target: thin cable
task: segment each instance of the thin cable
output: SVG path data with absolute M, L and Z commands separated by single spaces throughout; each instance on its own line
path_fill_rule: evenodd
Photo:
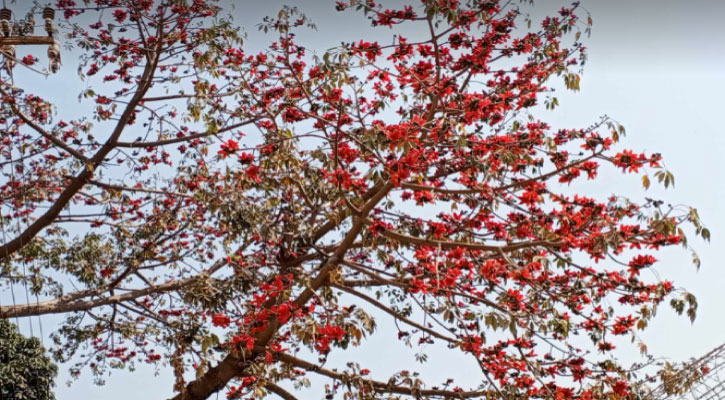
M 44 338 L 44 334 L 43 330 L 41 314 L 39 312 L 37 315 L 41 341 L 41 342 L 44 348 L 45 347 Z M 38 270 L 35 258 L 33 261 L 34 269 L 36 273 L 40 271 Z M 40 304 L 39 303 L 39 298 L 37 290 L 35 294 L 36 301 L 36 305 Z M 42 286 L 42 279 L 40 283 Z
M 25 180 L 25 176 L 26 172 L 24 163 L 23 150 L 21 145 L 19 152 L 19 157 L 22 168 L 22 174 L 21 179 Z M 20 249 L 24 248 L 24 244 L 22 241 L 22 229 L 20 219 L 16 217 L 16 223 L 17 231 L 21 238 Z M 26 275 L 25 261 L 23 257 L 22 266 L 23 264 L 23 281 L 25 285 L 26 293 L 26 304 L 29 299 L 28 297 Z M 16 172 L 11 159 L 11 177 L 14 182 L 16 179 Z M 9 71 L 12 87 L 15 87 L 14 76 L 11 71 Z M 31 336 L 35 336 L 33 334 L 32 319 L 29 319 L 29 321 Z M 25 193 L 22 194 L 20 205 L 24 205 L 25 201 Z M 11 289 L 13 296 L 13 301 L 15 306 L 15 299 L 14 292 L 11 285 Z M 18 329 L 20 329 L 19 321 L 16 316 L 16 322 L 18 326 Z M 18 131 L 21 141 L 23 138 L 22 134 Z M 11 284 L 12 286 L 12 279 Z
M 13 303 L 13 307 L 15 308 L 17 307 L 16 302 L 14 291 L 14 284 L 12 279 L 11 277 L 10 282 L 11 295 Z M 16 316 L 16 324 L 18 328 L 19 329 L 20 329 L 19 318 L 20 317 Z
M 5 222 L 1 212 L 1 207 L 0 209 L 0 228 L 2 232 L 3 240 L 3 242 L 7 243 L 5 228 Z M 13 305 L 15 307 L 16 307 L 16 303 L 14 294 L 12 274 L 12 270 L 11 269 L 9 280 Z M 19 317 L 17 316 L 15 317 L 16 321 L 16 325 L 19 327 Z M 9 252 L 8 254 L 6 250 L 6 259 L 9 255 Z
M 26 300 L 26 304 L 30 305 L 30 298 L 27 285 L 27 278 L 26 263 L 24 259 L 23 264 L 23 281 L 25 292 Z M 31 338 L 32 337 L 34 337 L 34 331 L 32 322 L 32 318 L 28 318 L 30 329 Z
M 2 209 L 0 206 L 0 230 L 2 231 L 3 241 L 5 243 L 7 243 L 7 237 L 5 229 L 5 222 L 4 218 L 2 214 Z M 13 307 L 17 307 L 14 291 L 14 284 L 12 276 L 12 271 L 11 269 L 9 280 L 13 305 Z M 11 79 L 11 83 L 14 87 L 14 79 L 11 71 L 7 71 Z M 19 317 L 16 314 L 16 326 L 20 329 Z M 11 169 L 14 177 L 14 169 L 12 165 L 13 161 L 11 152 L 11 159 L 10 161 L 11 165 Z M 5 258 L 9 260 L 9 252 L 10 251 L 6 250 Z M 3 0 L 3 4 L 5 7 L 5 0 Z

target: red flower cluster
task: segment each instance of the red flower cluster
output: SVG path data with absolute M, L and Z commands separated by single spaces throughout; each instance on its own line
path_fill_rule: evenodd
M 341 340 L 345 337 L 347 333 L 342 327 L 328 324 L 317 328 L 317 335 L 315 338 L 315 349 L 322 353 L 326 353 L 330 351 L 330 344 Z
M 212 318 L 212 324 L 215 326 L 219 327 L 224 328 L 228 327 L 231 323 L 231 319 L 227 316 L 226 315 L 221 313 L 216 313 Z

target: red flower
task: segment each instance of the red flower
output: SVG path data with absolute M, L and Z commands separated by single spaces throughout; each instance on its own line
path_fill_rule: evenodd
M 374 62 L 377 57 L 382 54 L 379 44 L 376 42 L 368 42 L 360 40 L 358 44 L 354 47 L 355 53 L 359 54 L 363 54 L 369 61 Z
M 254 160 L 254 156 L 251 154 L 244 152 L 242 152 L 239 156 L 239 162 L 242 164 L 249 164 Z
M 334 341 L 339 341 L 346 335 L 346 331 L 340 327 L 328 324 L 322 327 L 318 327 L 315 348 L 319 351 L 323 353 L 327 353 L 330 349 L 330 343 Z
M 239 143 L 234 140 L 230 139 L 226 142 L 222 143 L 221 148 L 218 153 L 221 158 L 225 158 L 239 150 Z
M 612 333 L 615 335 L 621 335 L 625 334 L 631 330 L 635 323 L 637 319 L 629 315 L 625 317 L 618 317 L 616 321 L 612 327 Z
M 612 161 L 615 166 L 620 167 L 624 170 L 628 172 L 638 172 L 639 168 L 641 168 L 647 160 L 644 154 L 636 154 L 630 150 L 623 150 L 625 151 L 616 154 Z
M 252 350 L 254 346 L 255 339 L 251 336 L 246 334 L 244 334 L 240 336 L 233 336 L 232 339 L 232 345 L 235 346 L 239 344 L 244 344 L 244 345 L 248 350 Z
M 434 198 L 434 195 L 429 191 L 418 191 L 414 192 L 414 197 L 418 205 L 422 205 L 426 203 L 432 203 Z
M 648 267 L 655 263 L 657 260 L 656 258 L 650 255 L 637 255 L 629 262 L 630 272 L 634 275 L 638 274 L 640 269 Z
M 126 18 L 128 14 L 127 11 L 119 9 L 118 9 L 114 11 L 113 15 L 117 22 L 122 23 Z
M 251 165 L 245 169 L 245 174 L 248 179 L 257 183 L 259 183 L 260 179 L 259 175 L 260 167 L 255 165 Z
M 619 396 L 628 396 L 629 392 L 629 386 L 627 382 L 623 380 L 619 380 L 612 384 L 612 388 L 613 392 Z
M 224 328 L 228 327 L 231 323 L 231 319 L 227 316 L 221 313 L 216 313 L 212 318 L 212 324 L 215 326 L 219 327 Z

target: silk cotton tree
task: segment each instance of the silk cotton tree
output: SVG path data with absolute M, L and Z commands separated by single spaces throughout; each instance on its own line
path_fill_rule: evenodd
M 651 177 L 668 186 L 675 182 L 657 154 L 645 154 L 622 148 L 622 127 L 606 118 L 587 128 L 553 129 L 533 114 L 545 116 L 559 104 L 549 88 L 563 85 L 576 91 L 585 53 L 580 37 L 591 25 L 576 4 L 540 21 L 527 21 L 525 3 L 499 1 L 426 0 L 405 6 L 357 0 L 329 5 L 372 21 L 373 30 L 391 32 L 387 43 L 356 37 L 327 52 L 308 49 L 294 34 L 311 23 L 298 9 L 286 8 L 260 25 L 270 43 L 263 51 L 251 50 L 221 2 L 192 0 L 59 0 L 56 6 L 65 19 L 59 34 L 80 58 L 79 76 L 63 67 L 63 80 L 80 79 L 85 117 L 74 118 L 66 104 L 52 104 L 5 73 L 0 81 L 2 141 L 2 284 L 27 283 L 39 301 L 0 307 L 5 319 L 63 313 L 66 322 L 56 328 L 54 355 L 78 374 L 147 363 L 174 370 L 175 399 L 205 399 L 220 391 L 230 399 L 278 395 L 289 400 L 309 376 L 323 376 L 327 398 L 492 398 L 621 399 L 638 397 L 644 389 L 632 369 L 615 358 L 617 336 L 635 339 L 663 301 L 695 318 L 695 297 L 643 272 L 656 263 L 656 251 L 667 246 L 687 246 L 682 225 L 707 239 L 709 235 L 692 208 L 667 206 L 657 199 L 631 200 L 616 191 L 608 197 L 586 192 L 602 167 L 609 174 L 639 174 L 647 187 Z M 370 335 L 381 335 L 398 344 L 461 353 L 480 367 L 480 384 L 462 388 L 457 382 L 422 382 L 411 372 L 417 364 L 401 365 L 396 376 L 377 375 L 374 366 L 321 364 L 329 354 L 365 344 Z M 416 31 L 416 37 L 394 36 L 392 28 Z M 61 90 L 57 76 L 44 89 Z

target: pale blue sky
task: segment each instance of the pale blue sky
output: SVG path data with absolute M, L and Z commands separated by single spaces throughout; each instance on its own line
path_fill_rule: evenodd
M 720 182 L 725 174 L 725 138 L 721 121 L 725 104 L 725 28 L 719 27 L 725 8 L 715 0 L 667 1 L 583 0 L 582 5 L 591 12 L 594 22 L 592 37 L 585 41 L 589 51 L 589 62 L 585 69 L 579 93 L 558 93 L 560 106 L 555 113 L 543 113 L 538 116 L 556 127 L 586 127 L 606 113 L 627 127 L 626 147 L 662 153 L 666 167 L 675 173 L 676 187 L 665 192 L 654 187 L 645 193 L 636 175 L 605 174 L 591 190 L 604 194 L 615 191 L 633 196 L 663 197 L 673 203 L 694 205 L 712 232 L 712 244 L 692 240 L 702 259 L 702 270 L 696 272 L 687 253 L 678 249 L 661 253 L 658 273 L 697 294 L 700 305 L 697 321 L 692 326 L 687 318 L 677 317 L 665 305 L 644 336 L 652 353 L 678 360 L 701 354 L 725 340 L 725 319 L 721 316 L 725 302 L 725 271 L 718 255 L 724 240 L 725 214 L 721 205 L 725 199 L 725 186 Z M 95 387 L 87 374 L 69 388 L 65 386 L 66 372 L 62 365 L 56 393 L 59 400 L 97 398 L 106 400 L 163 399 L 169 396 L 172 378 L 166 373 L 156 377 L 151 369 L 142 366 L 136 373 L 115 372 L 103 387 Z M 317 23 L 318 31 L 302 38 L 308 48 L 326 49 L 344 40 L 367 37 L 365 21 L 355 22 L 358 15 L 334 13 L 334 1 L 296 1 Z M 408 353 L 389 348 L 389 338 L 377 335 L 369 343 L 353 353 L 356 359 L 369 361 L 368 368 L 381 371 L 416 367 L 407 356 L 400 364 L 394 361 Z M 236 1 L 238 22 L 247 25 L 250 32 L 256 31 L 253 25 L 265 15 L 274 13 L 285 1 Z M 54 98 L 75 100 L 79 89 L 65 87 L 51 77 L 44 85 Z M 457 357 L 433 351 L 429 367 L 438 368 L 458 361 Z M 558 9 L 565 3 L 552 0 L 540 0 L 534 9 L 537 15 L 547 8 Z M 462 368 L 462 379 L 476 379 L 476 371 Z M 46 335 L 52 328 L 53 318 L 46 318 L 43 325 Z M 385 30 L 375 33 L 383 37 L 391 33 Z M 70 60 L 65 68 L 75 70 Z M 22 325 L 24 333 L 29 333 L 26 325 Z

